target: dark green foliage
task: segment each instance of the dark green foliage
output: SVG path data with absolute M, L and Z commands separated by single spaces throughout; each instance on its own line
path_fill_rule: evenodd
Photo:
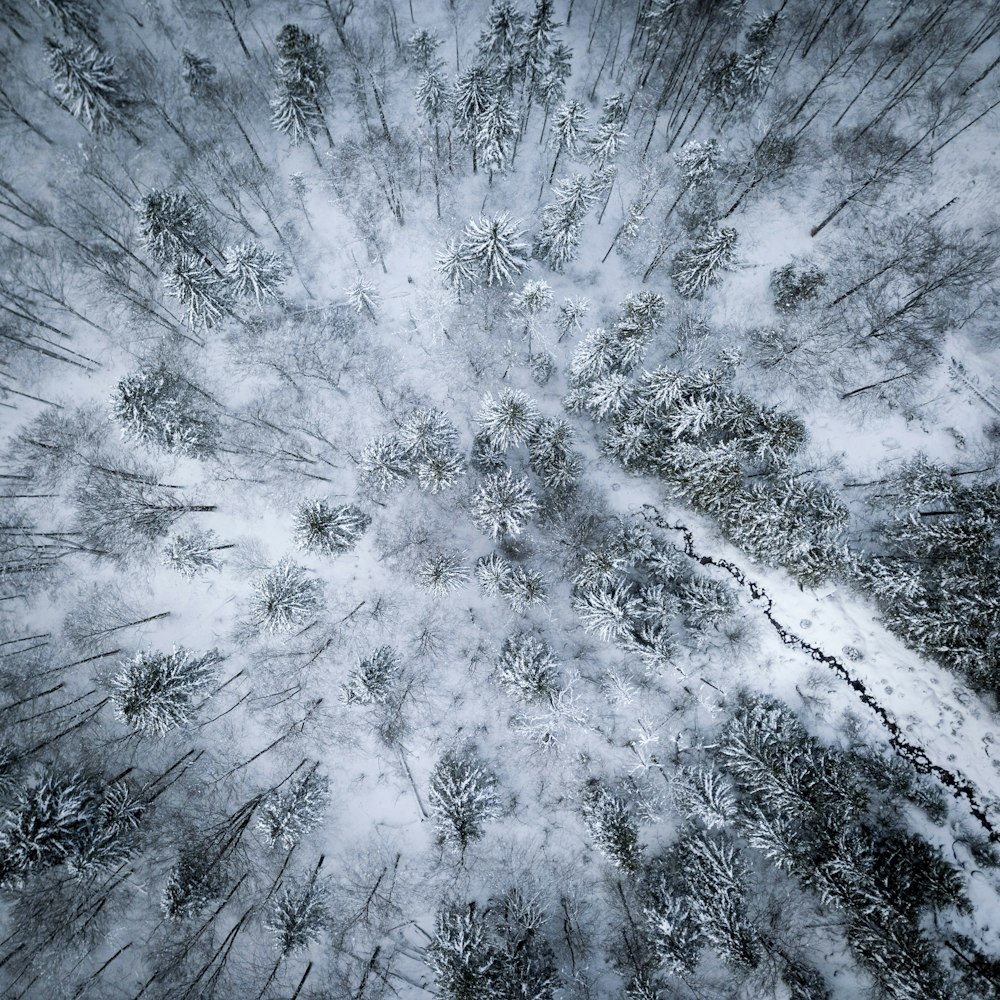
M 770 287 L 775 308 L 781 313 L 791 313 L 797 311 L 802 305 L 815 299 L 827 281 L 826 274 L 813 264 L 798 265 L 791 263 L 771 272 Z

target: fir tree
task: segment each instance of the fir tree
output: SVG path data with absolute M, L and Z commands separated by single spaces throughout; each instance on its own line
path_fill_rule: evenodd
M 496 540 L 520 534 L 525 524 L 537 511 L 537 504 L 531 492 L 528 478 L 515 478 L 509 469 L 504 472 L 495 473 L 486 477 L 473 498 L 473 518 L 479 528 Z
M 496 775 L 481 761 L 470 752 L 446 751 L 434 766 L 430 778 L 428 797 L 432 814 L 442 841 L 457 847 L 463 853 L 470 843 L 482 836 L 484 823 L 500 814 Z
M 209 852 L 197 846 L 190 846 L 182 849 L 178 859 L 171 869 L 166 882 L 161 900 L 161 908 L 168 919 L 175 920 L 184 919 L 198 914 L 221 896 L 224 889 L 224 878 L 223 869 Z
M 138 208 L 140 235 L 145 249 L 163 266 L 186 253 L 198 255 L 209 238 L 208 226 L 199 208 L 183 193 L 154 190 L 144 197 Z
M 421 112 L 430 125 L 437 126 L 448 105 L 448 93 L 446 84 L 437 67 L 431 66 L 423 73 L 415 93 L 416 100 Z
M 596 633 L 607 641 L 623 641 L 634 633 L 640 621 L 643 608 L 641 601 L 629 582 L 619 581 L 585 590 L 578 594 L 574 600 L 575 609 L 582 619 L 586 629 Z
M 329 780 L 318 772 L 318 765 L 314 764 L 303 774 L 292 779 L 286 790 L 272 792 L 261 807 L 261 813 L 257 824 L 268 845 L 273 847 L 280 843 L 286 849 L 290 850 L 307 834 L 322 822 L 329 802 Z
M 217 68 L 212 62 L 185 49 L 182 58 L 182 76 L 192 96 L 198 98 L 205 97 L 210 93 L 217 74 Z
M 170 261 L 169 268 L 162 277 L 165 289 L 185 306 L 187 323 L 194 329 L 211 328 L 228 310 L 228 289 L 216 268 L 200 254 L 184 252 Z
M 391 647 L 383 646 L 375 649 L 368 658 L 361 660 L 351 673 L 341 690 L 341 699 L 347 704 L 359 704 L 363 705 L 384 704 L 388 701 L 395 684 L 401 675 L 401 670 L 396 653 Z
M 111 398 L 111 415 L 122 427 L 122 436 L 130 440 L 159 447 L 168 451 L 202 457 L 213 452 L 218 429 L 214 417 L 204 411 L 204 405 L 189 382 L 179 373 L 163 363 L 150 368 L 134 371 L 119 381 Z
M 403 483 L 413 470 L 412 457 L 397 436 L 384 436 L 378 436 L 367 443 L 362 452 L 360 466 L 362 479 L 369 487 L 378 492 L 386 492 Z
M 556 151 L 549 177 L 549 184 L 553 180 L 560 156 L 565 152 L 570 158 L 579 156 L 583 148 L 587 123 L 587 113 L 585 108 L 579 101 L 571 100 L 560 105 L 554 112 L 549 139 L 549 146 Z
M 553 0 L 537 0 L 525 31 L 524 57 L 530 80 L 533 85 L 543 71 L 555 42 L 556 21 L 553 16 Z
M 479 418 L 482 432 L 499 451 L 505 451 L 511 447 L 524 443 L 536 428 L 539 420 L 539 413 L 535 402 L 521 390 L 505 388 L 496 396 L 489 392 L 484 395 L 481 404 Z
M 488 66 L 496 66 L 519 59 L 524 45 L 525 16 L 515 5 L 505 0 L 494 0 L 490 7 L 487 17 L 487 22 L 477 44 L 477 48 L 480 62 Z
M 357 280 L 345 290 L 348 302 L 358 315 L 366 313 L 374 323 L 377 319 L 381 300 L 376 286 L 361 275 Z
M 142 651 L 122 662 L 113 680 L 113 700 L 118 718 L 138 733 L 158 736 L 192 721 L 196 710 L 204 699 L 217 676 L 216 666 L 223 659 L 216 650 L 200 655 L 180 647 L 176 647 L 169 653 L 152 650 Z
M 554 653 L 546 643 L 520 632 L 505 640 L 495 668 L 495 673 L 498 683 L 509 695 L 529 701 L 544 700 L 552 696 L 558 685 L 557 662 Z
M 594 201 L 595 194 L 591 180 L 580 174 L 576 174 L 559 182 L 554 189 L 554 200 L 543 209 L 541 227 L 535 238 L 533 254 L 555 270 L 560 271 L 577 256 L 584 217 Z
M 296 546 L 302 550 L 316 552 L 326 555 L 338 555 L 348 551 L 356 545 L 371 523 L 371 518 L 355 505 L 332 505 L 325 499 L 316 499 L 302 502 L 296 510 L 293 536 Z
M 572 332 L 577 332 L 583 328 L 582 319 L 589 310 L 589 301 L 583 297 L 576 298 L 565 298 L 559 307 L 556 325 L 560 333 L 559 341 Z
M 427 960 L 442 996 L 449 1000 L 474 1000 L 479 997 L 491 994 L 496 978 L 504 967 L 503 957 L 489 940 L 485 921 L 473 902 L 465 906 L 448 906 L 441 909 L 436 916 L 433 938 L 427 948 Z
M 287 956 L 303 950 L 322 935 L 329 925 L 330 917 L 327 905 L 327 892 L 325 886 L 314 877 L 306 881 L 288 881 L 280 891 L 265 924 L 273 934 L 280 954 Z
M 320 581 L 309 576 L 304 568 L 286 559 L 281 561 L 254 582 L 251 598 L 251 622 L 259 628 L 274 633 L 288 633 L 305 624 L 322 608 L 321 585 Z
M 435 53 L 442 43 L 440 39 L 435 32 L 425 29 L 419 29 L 407 40 L 407 50 L 415 68 L 418 72 L 425 73 L 435 64 L 436 57 Z
M 473 172 L 477 172 L 479 146 L 478 141 L 481 123 L 496 95 L 496 88 L 485 66 L 473 65 L 458 77 L 452 98 L 455 130 L 460 140 L 471 148 Z
M 53 76 L 57 96 L 71 114 L 83 123 L 86 128 L 93 133 L 107 132 L 122 121 L 122 111 L 126 105 L 122 79 L 116 72 L 113 57 L 101 53 L 94 45 L 82 42 L 72 42 L 65 46 L 47 37 L 45 43 L 50 70 Z
M 512 106 L 506 94 L 498 90 L 490 98 L 481 116 L 477 119 L 474 143 L 479 152 L 480 162 L 489 171 L 491 179 L 494 171 L 501 171 L 513 162 L 514 141 L 516 130 L 516 124 Z
M 734 269 L 736 257 L 735 248 L 738 236 L 736 230 L 731 228 L 710 228 L 703 237 L 690 246 L 680 251 L 675 257 L 672 275 L 675 288 L 685 298 L 700 297 L 706 289 L 720 281 L 722 272 Z
M 594 132 L 588 140 L 588 151 L 591 162 L 600 170 L 605 169 L 615 161 L 627 140 L 626 122 L 627 114 L 627 104 L 622 94 L 615 94 L 603 100 L 601 116 Z
M 290 272 L 282 255 L 268 251 L 259 243 L 249 242 L 225 248 L 223 273 L 232 294 L 239 298 L 253 299 L 258 308 L 263 308 L 264 302 L 280 299 L 280 288 Z
M 470 220 L 465 228 L 463 243 L 468 260 L 478 269 L 482 280 L 488 285 L 499 284 L 512 284 L 527 262 L 527 248 L 521 240 L 522 231 L 520 223 L 511 219 L 507 212 L 492 216 L 482 216 L 476 220 Z
M 499 591 L 515 613 L 522 614 L 529 608 L 547 602 L 547 591 L 544 579 L 540 573 L 517 566 L 511 566 L 509 575 L 502 581 Z
M 327 88 L 329 65 L 319 37 L 305 32 L 295 24 L 285 24 L 277 38 L 279 60 L 277 68 L 278 86 L 272 105 L 272 123 L 277 130 L 289 136 L 294 146 L 304 139 L 310 140 L 324 123 L 322 101 Z
M 195 529 L 190 531 L 177 533 L 164 544 L 162 562 L 186 579 L 193 579 L 209 569 L 220 570 L 220 563 L 214 552 L 231 546 L 214 544 L 217 538 L 212 531 Z
M 441 274 L 446 284 L 460 294 L 462 290 L 473 285 L 476 279 L 476 266 L 466 243 L 451 239 L 442 252 L 437 255 L 434 269 Z
M 593 838 L 599 851 L 617 867 L 626 872 L 634 872 L 639 868 L 640 852 L 638 840 L 638 827 L 627 802 L 622 796 L 610 791 L 598 779 L 592 779 L 585 788 L 581 800 L 581 811 L 589 832 Z
M 557 418 L 543 418 L 536 426 L 529 439 L 529 466 L 538 477 L 546 491 L 558 495 L 563 495 L 570 490 L 580 477 L 582 467 L 579 455 L 571 449 L 572 429 L 566 422 Z
M 468 577 L 468 572 L 461 556 L 454 553 L 439 553 L 425 560 L 418 569 L 418 581 L 435 596 L 443 597 L 461 587 Z
M 815 299 L 828 280 L 825 273 L 813 264 L 807 264 L 801 267 L 791 263 L 771 272 L 770 287 L 775 309 L 782 313 L 794 313 L 804 304 Z
M 720 150 L 717 140 L 711 139 L 706 141 L 691 140 L 684 144 L 674 157 L 685 186 L 701 186 L 707 184 L 714 176 L 720 165 Z

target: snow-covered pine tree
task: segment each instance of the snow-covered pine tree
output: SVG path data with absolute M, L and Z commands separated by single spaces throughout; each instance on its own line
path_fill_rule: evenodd
M 494 991 L 499 979 L 506 978 L 508 965 L 502 955 L 489 939 L 486 921 L 474 902 L 466 905 L 445 905 L 436 915 L 434 934 L 426 950 L 427 962 L 435 978 L 435 984 L 444 1000 L 473 1000 L 478 997 L 501 995 Z M 526 1000 L 548 1000 L 532 996 Z
M 187 85 L 191 95 L 196 98 L 202 98 L 209 94 L 217 74 L 217 68 L 212 62 L 185 49 L 182 56 L 182 77 Z
M 510 568 L 509 575 L 501 582 L 499 591 L 515 613 L 522 614 L 530 607 L 545 603 L 547 599 L 547 590 L 544 578 L 539 572 L 515 565 Z
M 494 772 L 470 750 L 462 751 L 449 750 L 442 755 L 431 772 L 428 798 L 433 818 L 442 842 L 455 846 L 463 853 L 470 843 L 482 836 L 484 823 L 499 816 L 498 780 Z
M 675 255 L 672 273 L 673 283 L 679 294 L 685 298 L 700 297 L 708 288 L 721 280 L 722 272 L 734 269 L 736 260 L 737 230 L 727 227 L 719 228 L 711 227 L 701 238 Z
M 223 273 L 232 294 L 238 298 L 252 299 L 259 309 L 268 301 L 280 299 L 280 288 L 289 274 L 288 265 L 281 255 L 267 250 L 260 244 L 253 241 L 225 248 Z
M 524 53 L 525 63 L 530 83 L 534 86 L 539 76 L 543 73 L 548 62 L 551 50 L 555 44 L 557 23 L 553 17 L 554 5 L 553 0 L 537 0 L 525 30 Z
M 497 552 L 493 552 L 488 555 L 480 558 L 476 565 L 476 576 L 479 583 L 485 593 L 490 596 L 499 596 L 511 578 L 512 565 Z
M 311 140 L 321 126 L 325 128 L 322 104 L 330 71 L 328 61 L 319 36 L 310 34 L 295 24 L 285 24 L 279 33 L 277 43 L 279 59 L 277 69 L 277 90 L 272 103 L 272 123 L 279 132 L 288 135 L 294 146 L 304 139 Z
M 687 623 L 691 628 L 702 630 L 726 621 L 734 615 L 738 606 L 736 595 L 732 588 L 722 582 L 703 576 L 694 576 L 679 585 L 679 594 L 682 612 Z
M 140 236 L 144 247 L 162 266 L 185 253 L 199 254 L 209 239 L 209 227 L 199 207 L 184 193 L 154 189 L 144 197 L 138 207 Z
M 801 265 L 790 263 L 771 272 L 770 285 L 772 300 L 777 311 L 787 314 L 795 312 L 804 304 L 816 298 L 828 280 L 826 274 L 814 264 L 808 263 Z
M 513 109 L 509 97 L 499 88 L 491 96 L 482 114 L 476 124 L 475 146 L 479 151 L 480 163 L 489 171 L 490 181 L 495 171 L 502 171 L 513 163 L 514 145 L 516 130 L 516 123 Z
M 395 650 L 388 646 L 381 646 L 373 650 L 369 657 L 360 661 L 350 674 L 341 691 L 341 699 L 347 704 L 358 704 L 363 705 L 384 704 L 388 701 L 394 686 L 402 673 Z
M 445 596 L 462 586 L 468 578 L 468 572 L 463 556 L 457 553 L 438 553 L 428 558 L 419 566 L 417 575 L 421 585 L 434 595 L 440 597 Z
M 774 61 L 772 51 L 774 42 L 778 35 L 782 16 L 781 12 L 772 12 L 759 15 L 750 23 L 745 34 L 746 47 L 736 63 L 736 70 L 740 83 L 740 100 L 754 100 L 762 95 L 774 68 Z
M 479 422 L 483 433 L 497 450 L 504 451 L 527 441 L 539 422 L 539 412 L 535 403 L 526 393 L 517 389 L 505 388 L 496 396 L 489 392 L 484 395 L 480 407 Z
M 525 14 L 508 0 L 494 0 L 489 9 L 486 25 L 477 43 L 479 61 L 484 65 L 494 67 L 510 62 L 515 62 L 521 60 L 524 43 Z
M 217 678 L 217 666 L 223 659 L 217 650 L 197 654 L 176 645 L 170 653 L 154 650 L 141 651 L 121 662 L 112 683 L 112 699 L 118 718 L 136 732 L 145 735 L 161 736 L 170 730 L 188 724 Z
M 440 37 L 433 31 L 426 29 L 419 29 L 410 36 L 407 42 L 407 51 L 410 59 L 417 72 L 424 74 L 436 64 L 436 52 L 442 43 Z
M 513 220 L 506 211 L 496 215 L 469 220 L 464 230 L 463 242 L 468 261 L 479 270 L 480 279 L 488 285 L 499 284 L 513 284 L 516 277 L 524 268 L 527 262 L 527 246 L 521 241 L 522 229 L 520 222 Z
M 447 108 L 449 96 L 446 82 L 437 65 L 432 64 L 423 72 L 415 92 L 417 104 L 428 123 L 436 128 L 443 114 Z
M 179 920 L 197 915 L 222 895 L 224 888 L 224 869 L 210 852 L 199 846 L 189 846 L 182 849 L 167 878 L 161 899 L 161 907 L 166 917 L 171 920 Z
M 553 163 L 549 176 L 549 184 L 553 179 L 562 153 L 574 158 L 581 154 L 585 143 L 588 114 L 582 103 L 576 100 L 570 100 L 559 105 L 554 111 L 548 144 L 555 152 Z
M 581 811 L 588 830 L 598 849 L 610 862 L 623 871 L 630 873 L 637 871 L 641 860 L 641 855 L 638 838 L 638 826 L 629 804 L 622 795 L 610 791 L 599 779 L 590 779 L 581 794 Z
M 518 535 L 526 524 L 535 514 L 538 508 L 527 477 L 515 478 L 511 469 L 486 476 L 473 499 L 473 519 L 478 527 L 495 540 Z
M 442 275 L 444 282 L 458 294 L 460 302 L 461 291 L 473 285 L 477 278 L 475 263 L 470 254 L 467 244 L 452 237 L 441 252 L 437 255 L 435 263 L 435 270 Z
M 212 264 L 201 253 L 191 253 L 184 251 L 172 259 L 163 275 L 163 284 L 168 293 L 177 298 L 185 307 L 187 324 L 194 329 L 211 328 L 228 310 L 228 289 L 223 278 Z
M 233 547 L 226 544 L 218 545 L 215 534 L 210 530 L 194 529 L 186 532 L 178 532 L 165 543 L 162 558 L 163 563 L 186 579 L 193 579 L 209 569 L 220 570 L 220 563 L 214 553 L 219 550 Z
M 52 73 L 58 100 L 92 133 L 107 132 L 122 121 L 122 111 L 127 105 L 122 78 L 116 73 L 114 58 L 99 51 L 94 45 L 80 41 L 62 45 L 50 38 L 45 38 L 45 45 L 49 66 Z
M 603 100 L 601 115 L 596 128 L 588 140 L 588 157 L 598 170 L 602 170 L 614 163 L 627 140 L 626 122 L 628 109 L 624 94 L 617 93 Z
M 671 789 L 673 798 L 679 809 L 689 820 L 699 820 L 709 829 L 730 827 L 736 819 L 736 801 L 731 785 L 724 776 L 711 767 L 690 767 L 679 769 L 672 779 Z
M 306 949 L 312 942 L 318 940 L 329 926 L 330 916 L 327 904 L 328 894 L 325 884 L 314 875 L 305 881 L 289 879 L 285 881 L 265 922 L 266 926 L 274 936 L 277 947 L 282 956 L 287 956 Z
M 269 847 L 273 847 L 280 843 L 286 849 L 291 849 L 307 834 L 322 822 L 329 802 L 329 782 L 327 777 L 318 771 L 318 764 L 313 764 L 303 773 L 292 778 L 286 790 L 274 790 L 262 804 L 257 825 Z
M 259 577 L 254 583 L 251 596 L 250 617 L 252 624 L 261 629 L 274 633 L 286 633 L 306 624 L 322 608 L 322 586 L 319 580 L 309 576 L 305 568 L 285 558 Z
M 478 142 L 481 123 L 496 95 L 496 88 L 487 68 L 479 64 L 474 64 L 458 77 L 451 100 L 455 130 L 460 140 L 470 147 L 472 154 L 473 173 L 477 172 L 479 147 Z
M 403 483 L 413 470 L 413 460 L 397 435 L 380 435 L 369 441 L 363 448 L 360 463 L 361 478 L 366 485 L 377 492 L 386 492 Z
M 573 431 L 569 424 L 558 418 L 542 418 L 528 439 L 530 469 L 538 476 L 546 491 L 556 496 L 564 496 L 579 479 L 582 467 L 580 457 L 571 447 Z
M 630 581 L 619 580 L 583 590 L 574 597 L 574 607 L 581 618 L 586 629 L 597 634 L 606 641 L 623 642 L 636 631 L 642 620 L 643 604 Z
M 580 174 L 574 174 L 555 185 L 553 202 L 546 205 L 542 213 L 542 223 L 534 242 L 533 255 L 557 271 L 561 271 L 567 263 L 576 258 L 582 230 L 583 219 L 595 200 L 595 192 L 590 178 Z
M 696 915 L 687 899 L 658 891 L 644 910 L 645 922 L 653 952 L 662 971 L 670 975 L 681 976 L 692 973 L 698 964 L 705 940 Z
M 457 447 L 458 433 L 457 428 L 443 411 L 432 407 L 417 407 L 408 414 L 400 428 L 399 439 L 405 452 L 415 464 L 419 485 L 433 494 L 452 487 L 465 471 L 464 461 Z
M 527 701 L 544 700 L 550 697 L 558 687 L 558 664 L 551 647 L 543 641 L 523 633 L 518 633 L 505 640 L 495 668 L 496 680 L 507 694 Z
M 565 298 L 558 308 L 558 315 L 556 323 L 560 341 L 571 332 L 577 332 L 583 329 L 582 320 L 589 310 L 589 302 L 584 296 L 575 298 Z
M 122 426 L 122 436 L 129 440 L 156 446 L 171 452 L 201 456 L 212 454 L 219 428 L 213 414 L 205 412 L 204 403 L 190 383 L 177 371 L 161 363 L 151 367 L 134 371 L 120 379 L 111 398 L 111 416 Z
M 353 504 L 339 505 L 331 504 L 326 498 L 302 501 L 295 511 L 293 538 L 300 550 L 316 552 L 326 555 L 338 555 L 348 551 L 356 545 L 371 523 L 371 517 Z
M 76 876 L 86 876 L 115 870 L 125 863 L 132 853 L 134 842 L 132 835 L 137 829 L 146 810 L 146 804 L 135 798 L 124 781 L 115 781 L 99 789 L 91 787 L 93 808 L 90 819 L 83 827 L 73 843 L 71 852 L 65 862 L 67 869 Z
M 379 307 L 381 303 L 381 297 L 375 285 L 364 276 L 360 276 L 349 286 L 345 290 L 348 302 L 358 315 L 366 314 L 373 322 L 377 321 Z
M 721 159 L 721 152 L 717 139 L 691 140 L 684 144 L 674 156 L 677 167 L 686 187 L 704 185 L 710 181 L 718 170 Z

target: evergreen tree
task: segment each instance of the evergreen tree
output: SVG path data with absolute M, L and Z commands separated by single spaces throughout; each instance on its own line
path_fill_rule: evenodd
M 571 449 L 572 429 L 566 421 L 556 418 L 543 418 L 536 426 L 528 441 L 530 468 L 539 478 L 545 490 L 557 496 L 565 495 L 575 484 L 581 475 L 582 465 L 579 455 Z
M 441 274 L 446 284 L 457 291 L 459 295 L 464 288 L 472 286 L 476 280 L 476 266 L 466 243 L 451 239 L 442 252 L 437 255 L 435 266 L 435 270 Z
M 603 101 L 601 115 L 597 127 L 588 140 L 588 151 L 591 162 L 600 170 L 605 169 L 615 161 L 627 140 L 626 122 L 628 110 L 624 95 L 619 93 L 610 96 Z
M 556 40 L 555 35 L 557 24 L 553 16 L 554 3 L 550 0 L 537 0 L 525 31 L 524 56 L 530 82 L 533 86 L 537 78 L 542 74 Z
M 488 392 L 484 396 L 481 403 L 479 418 L 482 432 L 496 449 L 503 451 L 526 442 L 537 426 L 539 419 L 539 412 L 533 400 L 521 390 L 505 388 L 496 396 Z
M 684 144 L 674 157 L 681 176 L 685 183 L 685 187 L 706 185 L 715 175 L 719 167 L 721 154 L 717 140 L 711 139 L 705 141 L 691 140 Z
M 514 143 L 516 124 L 512 106 L 506 94 L 499 90 L 491 96 L 483 113 L 476 122 L 475 146 L 479 150 L 480 162 L 491 173 L 502 170 L 513 163 Z
M 421 112 L 429 124 L 436 127 L 448 105 L 448 93 L 446 84 L 437 67 L 432 65 L 423 73 L 415 93 L 416 101 Z
M 122 121 L 122 111 L 127 104 L 121 77 L 116 73 L 114 58 L 101 53 L 94 45 L 77 41 L 64 46 L 47 37 L 45 43 L 49 66 L 53 76 L 57 96 L 69 112 L 94 133 L 107 132 Z
M 312 942 L 318 940 L 328 927 L 330 919 L 327 903 L 327 888 L 315 876 L 303 882 L 295 880 L 287 881 L 279 893 L 265 924 L 273 934 L 280 954 L 287 956 L 306 949 Z
M 500 815 L 496 775 L 471 752 L 445 751 L 432 770 L 428 795 L 431 810 L 442 841 L 458 848 L 463 853 L 470 843 L 482 836 L 484 823 Z
M 358 315 L 366 313 L 374 323 L 377 319 L 381 299 L 376 286 L 363 276 L 359 276 L 355 282 L 345 290 L 348 302 Z
M 508 575 L 501 583 L 499 591 L 515 613 L 522 614 L 529 608 L 547 602 L 547 591 L 544 579 L 540 573 L 517 566 L 512 566 Z
M 122 662 L 113 680 L 113 700 L 118 718 L 140 734 L 160 736 L 172 729 L 189 723 L 217 677 L 216 665 L 223 659 L 216 650 L 199 655 L 180 647 L 176 647 L 169 653 L 152 650 L 142 651 Z
M 459 139 L 471 148 L 473 172 L 477 172 L 478 164 L 480 125 L 496 95 L 496 88 L 485 66 L 476 63 L 458 77 L 452 97 L 452 104 L 455 128 Z
M 162 266 L 185 254 L 199 254 L 209 238 L 208 225 L 200 210 L 185 193 L 154 190 L 144 197 L 138 208 L 140 235 L 144 247 Z
M 580 174 L 576 174 L 559 182 L 554 189 L 554 200 L 543 209 L 541 227 L 535 238 L 533 254 L 558 272 L 577 256 L 584 217 L 594 202 L 595 192 L 590 179 Z
M 582 329 L 582 319 L 589 310 L 589 301 L 585 298 L 580 297 L 576 298 L 566 298 L 560 305 L 558 311 L 557 328 L 560 334 L 560 341 L 571 332 L 576 332 Z
M 279 254 L 268 251 L 259 243 L 249 242 L 225 248 L 224 263 L 223 273 L 232 294 L 238 298 L 252 298 L 258 308 L 262 308 L 266 301 L 280 299 L 279 289 L 288 276 L 289 270 L 284 258 Z
M 424 561 L 418 569 L 418 579 L 422 585 L 434 595 L 440 597 L 445 596 L 462 586 L 468 577 L 468 572 L 461 556 L 454 553 L 438 553 Z
M 261 813 L 257 824 L 268 845 L 273 847 L 280 843 L 286 849 L 290 850 L 307 834 L 322 822 L 329 802 L 329 780 L 318 772 L 318 764 L 314 764 L 303 774 L 292 778 L 286 791 L 272 791 L 261 807 Z
M 198 98 L 205 97 L 210 93 L 217 74 L 217 68 L 212 62 L 185 49 L 182 58 L 182 76 L 192 96 Z
M 527 261 L 527 248 L 521 240 L 522 231 L 520 223 L 511 219 L 507 212 L 492 216 L 482 216 L 478 219 L 469 221 L 465 227 L 463 243 L 467 258 L 479 271 L 480 277 L 487 285 L 500 284 L 513 284 L 515 278 L 523 269 Z
M 672 275 L 675 288 L 685 298 L 700 297 L 706 289 L 720 281 L 722 272 L 734 269 L 736 258 L 735 248 L 738 236 L 736 230 L 731 228 L 710 228 L 705 235 L 690 246 L 680 251 L 675 257 Z
M 194 329 L 211 328 L 228 310 L 228 289 L 216 268 L 200 254 L 184 252 L 171 260 L 163 278 L 164 288 L 185 306 L 187 324 Z
M 371 518 L 355 505 L 332 505 L 325 499 L 316 499 L 302 502 L 296 509 L 293 536 L 296 546 L 305 551 L 312 551 L 327 555 L 338 555 L 348 551 L 356 545 L 371 523 Z
M 385 492 L 403 483 L 413 470 L 412 457 L 397 436 L 383 436 L 376 437 L 367 443 L 362 452 L 360 466 L 362 479 L 369 487 L 378 492 Z
M 485 593 L 490 596 L 499 596 L 510 579 L 512 568 L 509 562 L 496 552 L 492 552 L 478 560 L 476 567 L 477 580 Z
M 329 65 L 319 37 L 308 33 L 295 24 L 286 24 L 279 33 L 277 41 L 279 60 L 277 68 L 277 91 L 272 102 L 272 123 L 277 130 L 289 136 L 294 146 L 304 139 L 310 140 L 324 123 L 322 102 L 327 89 Z
M 545 642 L 519 632 L 505 640 L 495 670 L 497 681 L 507 694 L 527 701 L 546 700 L 553 695 L 558 685 L 557 661 L 551 648 Z
M 597 779 L 591 779 L 585 788 L 581 800 L 581 811 L 588 829 L 599 851 L 617 867 L 626 872 L 632 873 L 638 870 L 641 857 L 638 839 L 638 826 L 627 801 L 620 795 L 610 791 Z
M 425 29 L 418 29 L 407 41 L 407 50 L 416 70 L 421 73 L 425 73 L 435 65 L 436 59 L 436 52 L 442 43 L 440 39 L 435 32 Z
M 443 411 L 427 407 L 416 407 L 404 420 L 399 436 L 401 446 L 414 463 L 420 487 L 432 493 L 437 493 L 454 486 L 459 476 L 465 474 L 465 463 L 457 447 L 458 430 Z
M 427 949 L 427 960 L 442 996 L 449 1000 L 473 1000 L 486 995 L 491 995 L 494 982 L 501 970 L 502 956 L 488 939 L 486 925 L 474 902 L 464 906 L 448 906 L 441 909 L 436 916 L 434 935 Z
M 214 552 L 231 546 L 213 544 L 217 539 L 211 530 L 195 530 L 177 533 L 165 543 L 163 553 L 163 563 L 186 579 L 192 579 L 209 569 L 220 570 L 220 564 Z
M 583 620 L 585 628 L 600 635 L 605 641 L 624 641 L 639 628 L 643 609 L 642 602 L 629 582 L 622 581 L 608 583 L 581 591 L 574 599 L 574 607 Z
M 341 699 L 347 704 L 359 704 L 363 705 L 384 704 L 388 701 L 394 686 L 401 674 L 401 670 L 396 653 L 391 647 L 383 646 L 375 649 L 367 659 L 361 660 L 351 673 L 342 688 Z
M 494 0 L 489 9 L 486 26 L 479 39 L 477 47 L 480 62 L 485 65 L 494 67 L 520 59 L 524 44 L 525 16 L 515 5 L 507 0 Z
M 253 586 L 251 598 L 251 622 L 259 628 L 274 633 L 286 633 L 306 624 L 309 619 L 320 611 L 322 606 L 321 585 L 320 581 L 309 576 L 304 568 L 286 559 L 281 561 L 257 579 Z
M 509 469 L 504 472 L 495 473 L 486 477 L 473 498 L 473 519 L 479 528 L 495 540 L 520 534 L 526 522 L 534 516 L 538 509 L 527 478 L 515 478 Z
M 198 846 L 188 846 L 182 849 L 178 859 L 171 869 L 166 882 L 161 900 L 161 907 L 166 917 L 171 920 L 180 920 L 197 915 L 222 895 L 224 888 L 224 871 L 211 853 Z
M 122 427 L 122 436 L 130 440 L 157 446 L 168 451 L 202 457 L 213 453 L 218 430 L 216 421 L 212 415 L 204 412 L 203 405 L 191 384 L 176 371 L 162 363 L 149 368 L 136 370 L 119 381 L 111 398 L 111 415 Z
M 814 300 L 825 285 L 827 280 L 826 274 L 813 264 L 807 264 L 801 267 L 791 263 L 771 272 L 770 287 L 775 309 L 782 313 L 792 313 L 798 310 L 803 304 Z
M 588 116 L 585 108 L 579 101 L 571 100 L 558 106 L 553 115 L 552 124 L 549 140 L 549 146 L 556 151 L 549 177 L 549 184 L 553 180 L 560 156 L 565 152 L 569 157 L 577 157 L 582 153 Z

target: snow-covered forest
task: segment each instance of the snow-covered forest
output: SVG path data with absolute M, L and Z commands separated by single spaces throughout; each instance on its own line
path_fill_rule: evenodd
M 983 0 L 0 0 L 0 995 L 11 1000 L 724 1000 L 975 1000 L 1000 997 L 1000 165 L 1000 6 Z

